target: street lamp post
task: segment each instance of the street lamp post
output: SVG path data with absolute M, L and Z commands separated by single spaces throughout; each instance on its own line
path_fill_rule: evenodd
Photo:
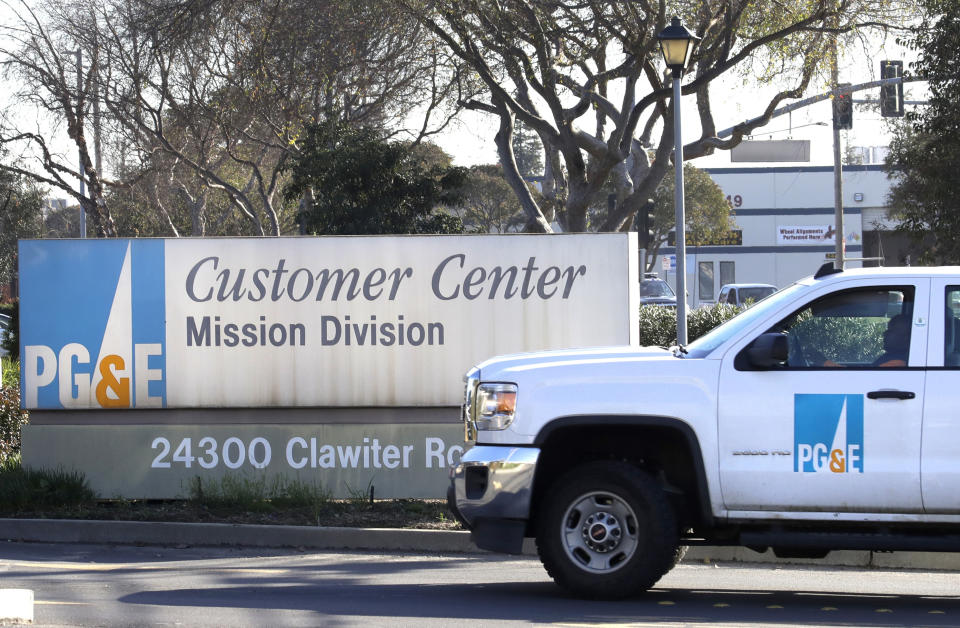
M 675 188 L 676 247 L 677 329 L 677 341 L 680 346 L 687 344 L 686 297 L 685 237 L 684 183 L 683 176 L 683 149 L 681 129 L 681 79 L 695 44 L 700 39 L 686 28 L 678 17 L 673 17 L 671 24 L 658 35 L 661 51 L 667 67 L 671 70 L 673 79 Z

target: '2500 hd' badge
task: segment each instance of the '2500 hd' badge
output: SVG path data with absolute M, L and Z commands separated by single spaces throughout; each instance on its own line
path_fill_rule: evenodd
M 794 446 L 795 456 L 794 471 L 806 473 L 818 472 L 825 473 L 864 473 L 863 437 L 864 433 L 864 395 L 848 394 L 796 394 L 794 401 Z

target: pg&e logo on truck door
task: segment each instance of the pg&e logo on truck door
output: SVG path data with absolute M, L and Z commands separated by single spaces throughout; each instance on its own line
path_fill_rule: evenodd
M 32 240 L 19 242 L 20 273 L 21 397 L 27 409 L 60 409 L 141 408 L 165 406 L 165 331 L 164 242 L 160 240 Z
M 864 395 L 852 394 L 796 394 L 794 400 L 794 471 L 806 473 L 864 473 L 863 435 L 864 431 Z

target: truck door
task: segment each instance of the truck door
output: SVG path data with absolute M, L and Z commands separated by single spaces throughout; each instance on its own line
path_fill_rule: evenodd
M 898 280 L 896 285 L 864 286 L 860 280 L 832 286 L 784 318 L 736 344 L 723 357 L 718 395 L 718 435 L 721 487 L 725 506 L 733 511 L 922 512 L 920 485 L 920 449 L 924 388 L 929 287 L 929 279 Z M 785 337 L 788 350 L 785 362 L 766 369 L 757 368 L 747 352 L 762 332 Z
M 927 359 L 926 399 L 923 422 L 921 473 L 924 510 L 929 513 L 960 513 L 960 278 L 933 278 L 931 287 L 930 330 Z

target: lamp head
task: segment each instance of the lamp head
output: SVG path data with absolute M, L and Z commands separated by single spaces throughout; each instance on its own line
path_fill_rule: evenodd
M 675 76 L 681 76 L 688 63 L 695 45 L 700 39 L 683 25 L 679 17 L 672 17 L 671 24 L 658 35 L 661 51 L 667 67 L 673 70 Z

